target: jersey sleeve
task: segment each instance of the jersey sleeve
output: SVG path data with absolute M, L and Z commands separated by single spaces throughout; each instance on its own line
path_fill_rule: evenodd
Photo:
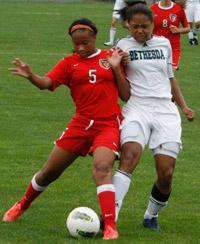
M 168 50 L 167 65 L 167 73 L 169 78 L 173 78 L 174 76 L 174 74 L 172 64 L 172 50 L 170 42 L 168 40 Z
M 154 8 L 155 4 L 152 4 L 150 7 L 151 11 L 154 11 Z
M 118 47 L 122 50 L 124 50 L 123 40 L 121 39 L 116 43 L 116 47 Z
M 59 86 L 63 84 L 67 86 L 69 83 L 69 65 L 66 59 L 67 58 L 65 58 L 61 60 L 44 76 L 46 76 L 52 80 L 52 84 L 49 90 L 53 91 Z
M 180 15 L 180 20 L 183 27 L 187 27 L 188 25 L 188 21 L 184 10 L 181 8 Z

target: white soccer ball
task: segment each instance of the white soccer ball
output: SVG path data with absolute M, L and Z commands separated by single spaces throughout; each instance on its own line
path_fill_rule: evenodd
M 66 225 L 68 230 L 71 235 L 72 236 L 76 238 L 83 237 L 94 237 L 99 231 L 100 227 L 100 223 L 98 215 L 95 212 L 95 211 L 90 208 L 86 207 L 78 207 L 71 211 L 66 221 Z

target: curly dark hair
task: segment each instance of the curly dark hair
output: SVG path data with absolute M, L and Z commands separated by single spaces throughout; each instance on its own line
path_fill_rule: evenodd
M 123 17 L 127 18 L 125 20 L 131 21 L 130 20 L 134 15 L 139 14 L 143 14 L 147 16 L 152 23 L 153 21 L 153 14 L 151 10 L 144 4 L 142 3 L 138 3 L 131 7 L 128 7 L 128 8 L 125 14 L 127 15 Z

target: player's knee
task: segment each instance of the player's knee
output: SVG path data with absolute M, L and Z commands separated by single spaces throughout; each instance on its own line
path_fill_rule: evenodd
M 134 150 L 128 147 L 124 147 L 122 152 L 120 165 L 120 169 L 125 171 L 129 173 L 133 173 L 132 172 L 138 163 L 140 158 L 140 154 L 138 150 Z
M 140 157 L 143 150 L 145 146 L 146 142 L 142 127 L 139 123 L 138 121 L 133 121 L 125 125 L 121 132 L 121 139 L 122 149 L 121 164 L 126 166 L 127 165 L 133 165 L 133 166 L 138 163 Z
M 95 162 L 93 168 L 93 174 L 94 178 L 103 178 L 105 177 L 112 172 L 112 169 L 111 164 L 110 166 L 107 162 L 99 161 L 100 162 Z
M 158 182 L 160 186 L 164 189 L 168 189 L 171 186 L 173 177 L 173 167 L 171 167 L 169 168 L 164 170 L 160 172 L 159 173 L 158 178 Z
M 136 162 L 139 157 L 139 155 L 138 151 L 129 149 L 130 148 L 126 148 L 126 150 L 125 148 L 122 154 L 122 156 L 124 163 L 129 164 L 134 164 L 135 160 Z
M 172 180 L 173 174 L 173 170 L 174 169 L 170 168 L 166 170 L 161 173 L 160 180 L 161 182 L 162 180 L 163 184 L 169 184 Z

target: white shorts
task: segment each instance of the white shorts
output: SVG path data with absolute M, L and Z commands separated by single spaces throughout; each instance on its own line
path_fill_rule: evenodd
M 193 2 L 187 2 L 185 13 L 186 11 L 186 15 L 189 23 L 193 23 L 193 22 L 195 23 L 200 21 L 200 3 L 199 1 L 195 1 Z
M 127 4 L 123 1 L 125 0 L 116 0 L 114 6 L 113 11 L 113 15 L 112 15 L 114 18 L 119 20 L 120 18 L 120 14 L 117 12 L 127 6 Z
M 121 138 L 121 145 L 127 142 L 134 141 L 140 143 L 144 149 L 147 144 L 150 149 L 155 149 L 160 145 L 164 143 L 171 142 L 175 142 L 181 145 L 181 132 L 182 132 L 180 115 L 177 108 L 175 104 L 168 99 L 150 98 L 137 98 L 133 97 L 135 98 L 130 98 L 126 105 L 123 107 L 122 114 L 124 118 L 122 123 Z M 133 124 L 138 125 L 133 127 Z

